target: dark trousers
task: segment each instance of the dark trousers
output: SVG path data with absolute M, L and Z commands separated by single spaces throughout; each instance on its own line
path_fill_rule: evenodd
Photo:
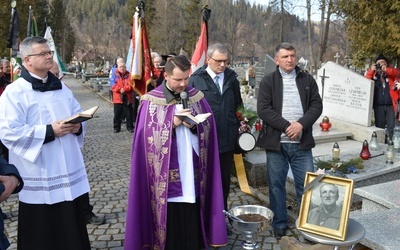
M 135 95 L 134 97 L 133 112 L 133 122 L 136 122 L 137 112 L 138 114 L 139 99 L 135 98 Z
M 83 210 L 83 214 L 85 221 L 87 221 L 94 216 L 94 215 L 93 211 L 92 213 L 93 207 L 90 203 L 89 197 L 89 193 L 86 193 L 82 195 L 78 201 L 82 204 L 79 205 L 81 206 Z
M 231 171 L 233 164 L 233 157 L 234 151 L 228 151 L 230 152 L 221 153 L 219 154 L 220 158 L 220 162 L 221 174 L 223 191 L 224 205 L 224 210 L 228 210 L 227 202 L 229 194 L 230 189 L 231 175 Z
M 0 140 L 0 153 L 1 157 L 3 157 L 8 163 L 8 160 L 9 156 L 8 158 L 9 153 L 8 149 Z
M 132 104 L 128 105 L 120 104 L 114 104 L 114 113 L 113 126 L 114 130 L 120 130 L 121 128 L 121 118 L 123 113 L 125 114 L 126 120 L 126 126 L 128 130 L 132 130 L 134 129 L 133 120 L 133 111 Z
M 202 239 L 200 215 L 200 207 L 198 199 L 195 203 L 186 203 L 168 202 L 167 207 L 167 228 L 166 243 L 165 250 L 199 250 L 205 247 Z
M 393 131 L 395 124 L 395 113 L 392 105 L 377 105 L 379 106 L 374 106 L 375 126 L 379 128 L 383 128 L 387 127 L 387 131 L 390 139 L 392 139 L 393 135 Z
M 83 215 L 81 206 L 84 202 L 80 201 L 82 195 L 71 201 L 65 201 L 50 205 L 46 204 L 29 204 L 19 201 L 18 228 L 17 244 L 18 250 L 78 250 L 90 250 L 91 248 L 85 221 Z

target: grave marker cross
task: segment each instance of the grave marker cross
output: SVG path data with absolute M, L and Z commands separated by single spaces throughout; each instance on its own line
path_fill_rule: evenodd
M 323 102 L 324 91 L 324 88 L 325 78 L 329 78 L 329 77 L 325 75 L 325 69 L 323 69 L 323 75 L 319 77 L 321 77 L 322 92 L 322 96 L 321 98 Z
M 337 65 L 338 64 L 338 60 L 340 57 L 340 56 L 337 52 L 336 55 L 334 57 L 336 60 Z

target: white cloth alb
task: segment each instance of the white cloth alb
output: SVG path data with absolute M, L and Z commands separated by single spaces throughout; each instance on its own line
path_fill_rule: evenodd
M 70 201 L 81 195 L 90 191 L 87 175 L 82 154 L 80 149 L 83 145 L 85 125 L 82 122 L 83 130 L 81 135 L 70 134 L 60 137 L 56 137 L 54 141 L 43 144 L 46 137 L 46 126 L 56 121 L 65 119 L 82 111 L 81 107 L 74 97 L 70 89 L 63 84 L 62 89 L 44 92 L 34 91 L 31 84 L 22 78 L 18 78 L 14 83 L 9 85 L 0 97 L 0 138 L 9 150 L 9 161 L 17 167 L 24 182 L 24 186 L 19 195 L 19 200 L 29 204 L 53 204 L 65 201 Z
M 193 149 L 198 156 L 199 154 L 199 149 L 197 136 L 192 133 L 189 128 L 182 125 L 175 128 L 177 144 L 178 154 L 179 170 L 180 178 L 182 185 L 182 191 L 183 195 L 178 197 L 168 198 L 168 202 L 179 202 L 194 203 L 196 202 L 195 183 L 194 178 L 193 151 Z M 175 108 L 175 113 L 183 109 L 182 104 L 177 104 Z

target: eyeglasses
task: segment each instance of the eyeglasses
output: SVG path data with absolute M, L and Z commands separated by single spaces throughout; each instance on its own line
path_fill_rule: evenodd
M 229 61 L 229 59 L 223 60 L 217 60 L 211 57 L 209 57 L 217 63 L 221 64 L 222 63 L 227 64 Z
M 46 51 L 48 52 L 43 52 L 34 54 L 26 55 L 29 56 L 37 56 L 44 57 L 48 55 L 54 56 L 52 55 L 54 55 L 54 51 Z

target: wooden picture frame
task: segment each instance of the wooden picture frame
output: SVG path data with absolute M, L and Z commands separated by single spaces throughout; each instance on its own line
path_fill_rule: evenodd
M 354 187 L 353 180 L 349 179 L 326 175 L 303 194 L 297 226 L 298 229 L 326 237 L 342 241 L 345 240 L 352 197 Z M 307 172 L 305 180 L 305 187 L 316 178 L 319 174 Z

